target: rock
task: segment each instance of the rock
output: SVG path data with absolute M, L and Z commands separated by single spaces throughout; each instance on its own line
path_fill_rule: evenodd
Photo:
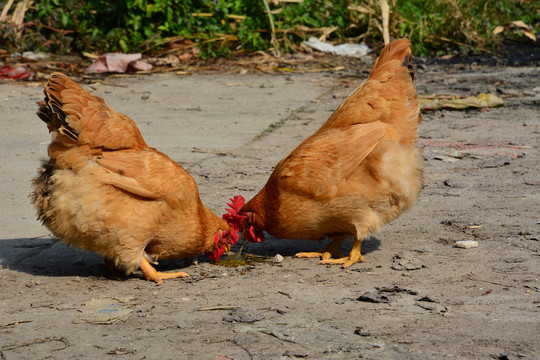
M 283 256 L 279 254 L 277 254 L 273 257 L 272 262 L 275 263 L 281 263 L 283 260 Z
M 470 248 L 474 248 L 478 247 L 478 242 L 473 240 L 464 240 L 460 241 L 456 241 L 454 244 L 454 247 L 466 249 Z
M 420 269 L 425 267 L 418 259 L 411 257 L 407 255 L 400 254 L 396 254 L 393 259 L 393 262 L 391 268 L 395 270 L 407 270 L 407 271 Z
M 362 302 L 375 303 L 389 303 L 390 301 L 389 297 L 387 295 L 383 295 L 379 293 L 371 293 L 367 292 L 362 295 L 355 300 Z
M 256 314 L 249 313 L 241 309 L 235 309 L 231 311 L 227 315 L 222 318 L 222 321 L 226 322 L 237 323 L 253 323 L 260 320 L 260 315 Z

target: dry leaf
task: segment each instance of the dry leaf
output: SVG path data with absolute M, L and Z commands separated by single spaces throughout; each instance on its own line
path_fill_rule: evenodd
M 514 28 L 516 28 L 522 31 L 525 36 L 536 42 L 536 37 L 533 32 L 533 28 L 529 25 L 525 24 L 524 22 L 520 20 L 516 20 L 504 25 L 500 25 L 495 28 L 492 32 L 495 36 L 496 35 L 502 32 L 506 29 L 507 30 Z
M 500 25 L 498 26 L 494 29 L 492 33 L 495 35 L 496 35 L 504 31 L 504 27 Z
M 450 98 L 446 95 L 441 95 L 437 97 L 432 96 L 428 97 L 421 97 L 420 100 L 422 110 L 436 110 L 446 108 L 460 110 L 470 108 L 481 108 L 503 106 L 504 104 L 504 100 L 496 95 L 482 93 L 477 96 L 471 96 L 464 98 L 458 98 L 454 96 Z

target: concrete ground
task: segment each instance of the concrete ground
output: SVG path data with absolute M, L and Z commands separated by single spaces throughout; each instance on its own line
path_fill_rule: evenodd
M 424 191 L 413 209 L 381 230 L 362 246 L 367 261 L 345 270 L 317 265 L 316 259 L 295 259 L 294 252 L 320 249 L 325 243 L 268 238 L 263 244 L 247 244 L 245 251 L 256 256 L 254 261 L 234 267 L 211 264 L 201 256 L 198 263 L 164 261 L 158 269 L 166 271 L 183 267 L 192 277 L 165 281 L 160 287 L 140 279 L 140 273 L 121 279 L 108 275 L 99 256 L 73 249 L 54 239 L 38 221 L 27 197 L 50 138 L 44 124 L 34 115 L 42 96 L 43 83 L 0 83 L 0 153 L 1 214 L 0 219 L 0 359 L 89 358 L 184 359 L 328 359 L 487 359 L 530 359 L 539 358 L 539 305 L 540 173 L 539 138 L 540 70 L 536 68 L 481 67 L 425 65 L 418 67 L 416 81 L 419 94 L 475 95 L 481 92 L 506 94 L 506 106 L 482 110 L 424 112 L 419 143 L 424 149 L 426 171 Z M 368 67 L 356 71 L 279 74 L 223 74 L 180 76 L 169 74 L 112 78 L 83 85 L 104 98 L 110 106 L 134 118 L 147 142 L 184 166 L 197 180 L 203 202 L 218 214 L 223 214 L 227 198 L 238 194 L 250 199 L 262 187 L 276 163 L 329 117 L 333 110 L 365 78 Z M 459 240 L 476 240 L 479 248 L 459 249 L 452 245 Z M 269 261 L 278 253 L 285 257 L 280 264 Z M 348 253 L 350 240 L 341 249 Z

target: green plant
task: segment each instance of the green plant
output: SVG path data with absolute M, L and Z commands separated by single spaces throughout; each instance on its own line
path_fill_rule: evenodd
M 540 20 L 540 10 L 535 1 L 491 0 L 444 0 L 440 1 L 399 1 L 394 5 L 393 34 L 397 37 L 406 36 L 411 40 L 415 54 L 422 55 L 441 55 L 452 51 L 464 53 L 468 53 L 492 49 L 504 38 L 493 34 L 493 30 L 498 26 L 514 20 L 521 20 L 528 24 L 537 24 Z M 516 37 L 523 36 L 518 33 L 508 33 L 507 37 Z
M 332 42 L 363 41 L 377 45 L 382 43 L 379 2 L 375 0 L 306 0 L 296 3 L 280 2 L 273 6 L 269 15 L 262 0 L 136 0 L 116 1 L 94 0 L 40 0 L 27 11 L 22 29 L 7 22 L 0 24 L 0 45 L 10 51 L 42 50 L 57 53 L 80 52 L 149 52 L 165 46 L 173 39 L 187 39 L 196 43 L 201 51 L 200 56 L 204 58 L 230 54 L 234 50 L 266 50 L 276 45 L 283 53 L 297 50 L 302 41 L 313 35 L 322 36 Z M 535 27 L 540 21 L 539 5 L 533 0 L 443 0 L 439 1 L 421 0 L 400 1 L 389 0 L 391 9 L 390 32 L 393 37 L 410 37 L 416 55 L 433 55 L 454 52 L 466 53 L 493 49 L 504 37 L 521 37 L 521 32 L 506 32 L 495 36 L 492 31 L 498 26 L 517 19 Z M 274 25 L 273 32 L 270 26 L 270 16 Z M 8 3 L 0 1 L 0 8 Z M 270 43 L 274 33 L 275 44 Z

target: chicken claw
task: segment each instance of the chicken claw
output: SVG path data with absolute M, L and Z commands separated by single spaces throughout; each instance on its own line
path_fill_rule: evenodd
M 358 262 L 365 262 L 364 258 L 361 254 L 361 245 L 362 241 L 355 239 L 351 250 L 348 257 L 343 257 L 336 259 L 324 258 L 318 263 L 323 265 L 336 264 L 342 264 L 342 268 L 347 268 L 354 264 Z
M 314 258 L 318 257 L 322 259 L 322 261 L 329 259 L 332 257 L 336 257 L 341 258 L 343 256 L 339 250 L 340 245 L 344 240 L 344 238 L 337 238 L 332 241 L 322 252 L 302 252 L 295 254 L 295 257 L 300 258 Z
M 165 273 L 156 271 L 149 263 L 146 259 L 143 258 L 140 265 L 140 268 L 145 276 L 146 280 L 157 282 L 156 283 L 158 286 L 162 284 L 162 279 L 168 279 L 182 277 L 189 277 L 189 274 L 183 272 Z

